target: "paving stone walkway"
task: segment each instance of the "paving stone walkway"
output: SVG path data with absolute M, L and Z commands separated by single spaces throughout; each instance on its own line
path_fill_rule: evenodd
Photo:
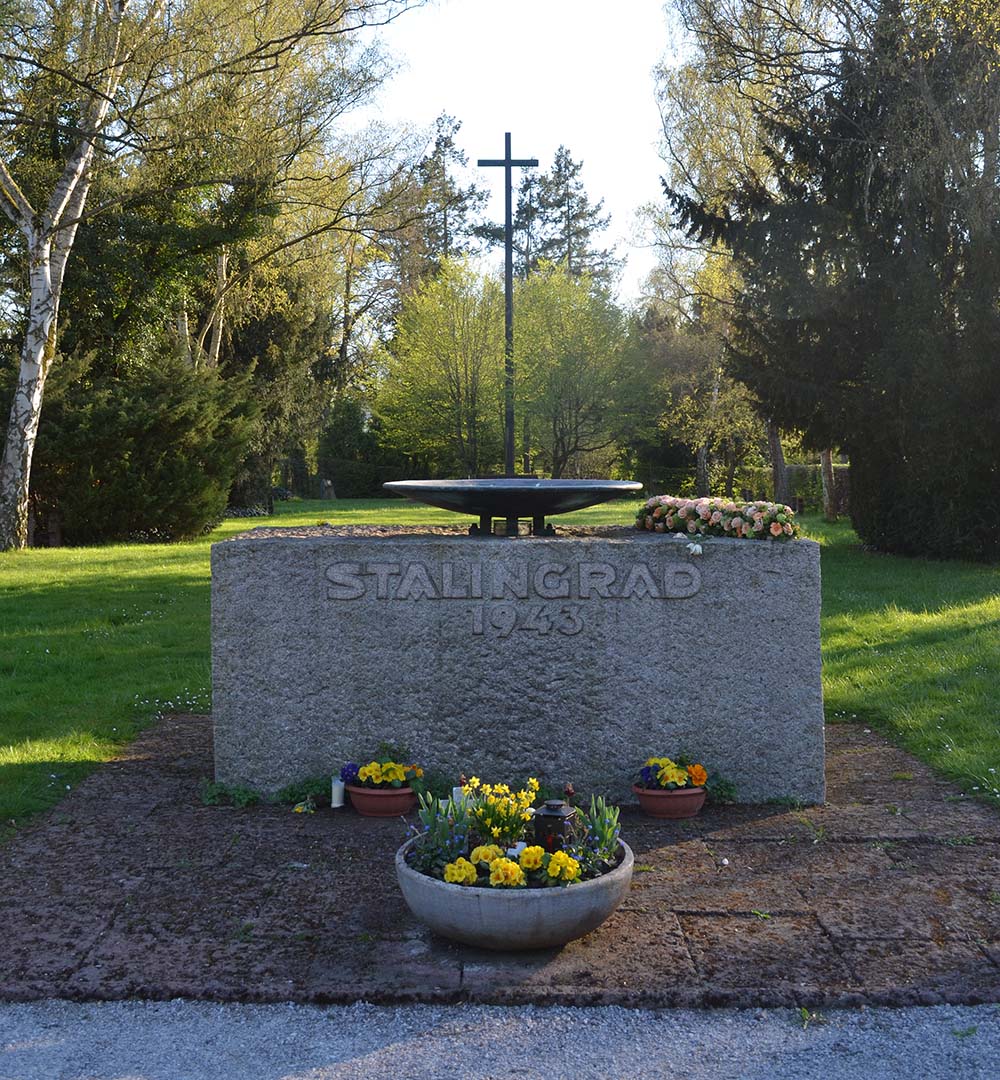
M 168 716 L 141 736 L 123 759 L 103 767 L 0 851 L 0 1000 L 209 998 L 222 1001 L 559 1003 L 646 1006 L 824 1006 L 862 1004 L 972 1004 L 1000 1001 L 1000 814 L 967 798 L 877 735 L 852 724 L 827 727 L 828 805 L 800 810 L 777 806 L 708 808 L 691 822 L 653 822 L 632 809 L 623 812 L 623 835 L 635 851 L 637 870 L 628 900 L 600 930 L 560 950 L 502 955 L 455 945 L 434 937 L 408 914 L 394 880 L 392 855 L 404 837 L 402 822 L 362 819 L 348 809 L 303 816 L 275 806 L 241 809 L 201 805 L 198 783 L 211 772 L 210 720 L 202 716 Z

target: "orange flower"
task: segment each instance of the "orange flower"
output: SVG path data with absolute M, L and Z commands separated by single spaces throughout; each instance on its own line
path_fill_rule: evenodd
M 691 781 L 694 786 L 703 786 L 707 780 L 707 771 L 699 764 L 695 764 L 687 767 L 687 771 Z

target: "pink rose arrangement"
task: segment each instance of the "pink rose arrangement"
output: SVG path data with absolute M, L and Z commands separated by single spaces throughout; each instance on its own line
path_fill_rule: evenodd
M 744 539 L 789 540 L 799 537 L 799 528 L 792 509 L 786 505 L 763 501 L 737 502 L 714 498 L 688 499 L 665 495 L 651 497 L 638 509 L 636 528 L 660 532 L 702 536 L 724 536 Z

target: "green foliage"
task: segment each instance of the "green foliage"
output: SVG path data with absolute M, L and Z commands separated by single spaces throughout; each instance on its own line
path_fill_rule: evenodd
M 199 795 L 203 804 L 211 806 L 228 805 L 244 808 L 258 804 L 261 800 L 260 793 L 244 785 L 229 785 L 204 779 L 199 787 Z
M 416 839 L 409 861 L 416 870 L 443 879 L 445 865 L 467 853 L 469 835 L 472 825 L 470 810 L 471 803 L 463 799 L 457 802 L 449 795 L 445 800 L 426 793 L 418 793 L 418 818 L 423 828 L 415 831 Z
M 173 540 L 194 537 L 221 518 L 236 468 L 248 437 L 250 409 L 245 400 L 245 379 L 222 380 L 215 371 L 196 371 L 166 354 L 157 366 L 141 367 L 132 374 L 85 377 L 66 386 L 56 371 L 36 449 L 33 495 L 39 516 L 59 515 L 67 542 L 78 544 L 127 539 Z
M 584 869 L 584 877 L 595 876 L 604 872 L 614 864 L 618 857 L 620 833 L 620 811 L 618 807 L 608 804 L 603 796 L 592 795 L 587 812 L 578 810 L 574 825 L 576 836 L 569 850 Z
M 322 775 L 307 778 L 287 785 L 276 792 L 270 801 L 284 805 L 294 805 L 308 801 L 321 805 L 329 804 L 331 792 L 331 776 Z
M 267 504 L 275 463 L 287 452 L 294 458 L 305 458 L 305 446 L 314 442 L 329 391 L 331 374 L 321 362 L 332 334 L 332 314 L 316 293 L 315 263 L 321 253 L 314 244 L 312 251 L 298 250 L 298 262 L 274 267 L 254 280 L 229 304 L 236 324 L 228 334 L 221 367 L 224 378 L 246 381 L 254 410 L 234 481 L 231 503 L 236 506 Z M 308 469 L 301 483 L 294 485 L 299 494 L 308 494 Z
M 793 464 L 786 465 L 789 499 L 802 499 L 804 511 L 819 513 L 822 509 L 822 485 L 821 466 L 817 464 Z M 833 462 L 837 507 L 837 513 L 847 513 L 849 508 L 850 464 Z M 773 486 L 773 476 L 770 468 L 757 468 L 748 471 L 745 476 L 745 482 L 753 497 L 761 497 L 769 494 Z
M 480 276 L 465 264 L 446 261 L 440 274 L 404 300 L 397 336 L 377 402 L 377 411 L 385 427 L 385 445 L 408 456 L 425 459 L 433 472 L 471 477 L 496 469 L 503 459 L 502 412 L 503 293 L 495 279 Z
M 59 310 L 75 319 L 78 340 L 64 343 L 64 353 L 94 351 L 102 357 L 88 400 L 72 403 L 92 413 L 85 426 L 109 439 L 127 426 L 104 391 L 136 364 L 151 361 L 165 336 L 195 364 L 217 367 L 222 337 L 247 325 L 247 308 L 232 316 L 253 269 L 327 232 L 377 231 L 372 208 L 357 210 L 357 188 L 390 202 L 394 182 L 372 176 L 389 152 L 369 140 L 356 161 L 330 160 L 328 131 L 344 110 L 362 101 L 387 72 L 375 43 L 356 48 L 361 27 L 399 12 L 396 0 L 308 5 L 265 5 L 196 0 L 179 5 L 28 5 L 0 23 L 5 123 L 0 138 L 5 169 L 4 208 L 23 236 L 4 248 L 9 308 L 28 309 L 26 261 L 32 261 L 31 312 L 18 400 L 27 405 L 11 418 L 0 502 L 0 529 L 5 547 L 24 543 L 24 511 L 49 354 L 38 372 L 31 350 L 42 343 L 56 348 Z M 106 450 L 92 482 L 86 475 L 58 493 L 77 536 L 130 535 L 152 518 L 155 534 L 189 535 L 214 514 L 219 497 L 191 485 L 189 453 L 172 471 L 151 457 L 175 453 L 176 417 L 165 417 L 163 431 L 155 430 L 135 388 L 126 409 L 139 417 L 145 461 L 160 482 L 177 486 L 177 505 L 192 504 L 187 519 L 176 507 L 162 516 L 146 505 L 103 528 L 86 524 L 116 502 L 91 498 L 90 486 L 111 490 Z M 285 428 L 304 413 L 302 393 L 289 395 L 302 350 L 260 394 L 262 419 L 277 398 Z M 232 469 L 221 457 L 240 447 L 240 440 L 201 418 L 205 469 L 214 487 Z M 146 502 L 145 494 L 115 477 L 118 501 Z M 191 410 L 191 398 L 163 403 L 164 410 Z M 134 442 L 110 471 L 121 473 L 124 457 L 140 457 Z M 257 459 L 272 449 L 260 429 Z M 298 330 L 308 324 L 300 307 L 290 323 Z M 312 281 L 311 294 L 322 295 L 324 282 Z M 76 240 L 80 254 L 64 263 Z M 63 265 L 71 268 L 63 289 Z
M 587 274 L 572 275 L 565 264 L 540 263 L 538 269 L 517 285 L 516 295 L 515 352 L 517 364 L 516 409 L 521 426 L 523 457 L 532 458 L 537 448 L 538 463 L 554 477 L 562 477 L 581 456 L 609 447 L 613 441 L 615 401 L 622 376 L 623 319 L 620 310 Z
M 546 263 L 562 265 L 571 276 L 586 275 L 607 286 L 621 265 L 610 250 L 594 247 L 595 235 L 607 228 L 610 218 L 602 213 L 603 199 L 592 205 L 581 178 L 582 162 L 574 162 L 567 148 L 559 146 L 550 171 L 540 173 L 533 169 L 525 170 L 520 186 L 514 221 L 514 241 L 516 253 L 516 271 L 520 277 L 528 277 Z M 484 230 L 494 242 L 503 242 L 502 228 Z
M 829 45 L 826 88 L 821 101 L 809 94 L 810 77 L 796 65 L 793 52 L 773 108 L 763 121 L 773 178 L 767 185 L 752 176 L 739 177 L 712 199 L 676 189 L 669 194 L 679 222 L 693 237 L 731 249 L 741 282 L 729 340 L 731 369 L 759 397 L 779 425 L 801 429 L 812 446 L 842 446 L 851 459 L 851 515 L 859 537 L 872 548 L 899 553 L 992 560 L 1000 558 L 1000 429 L 993 419 L 1000 411 L 1000 379 L 994 359 L 1000 345 L 1000 231 L 997 132 L 1000 115 L 996 57 L 948 10 L 931 19 L 888 5 L 871 24 L 848 12 L 850 49 Z M 718 11 L 718 25 L 737 38 L 742 31 Z M 770 26 L 778 39 L 789 27 Z M 739 66 L 754 67 L 744 54 Z
M 628 320 L 623 351 L 622 377 L 618 387 L 618 398 L 613 427 L 621 461 L 622 475 L 641 480 L 648 491 L 667 491 L 682 495 L 694 495 L 695 458 L 693 449 L 681 442 L 679 433 L 659 422 L 670 391 L 670 378 L 674 359 L 673 340 L 676 330 L 666 312 L 656 305 L 648 305 Z
M 829 1022 L 818 1010 L 811 1010 L 803 1006 L 798 1009 L 798 1018 L 803 1030 L 807 1030 L 810 1025 L 823 1025 Z
M 324 463 L 332 458 L 360 462 L 372 461 L 378 451 L 377 438 L 368 425 L 367 412 L 362 401 L 356 396 L 340 395 L 333 402 L 320 438 L 318 455 L 320 474 L 330 475 Z
M 718 805 L 736 803 L 736 788 L 734 782 L 715 774 L 710 774 L 705 786 L 707 801 Z
M 445 800 L 451 796 L 456 783 L 455 777 L 440 770 L 432 769 L 424 769 L 424 775 L 410 783 L 416 792 L 435 796 L 440 799 Z
M 383 486 L 386 482 L 415 478 L 413 469 L 399 465 L 382 465 L 356 461 L 327 456 L 322 456 L 320 462 L 320 477 L 332 481 L 337 498 L 356 499 L 382 499 L 388 496 Z
M 414 470 L 403 462 L 400 456 L 386 453 L 380 445 L 378 423 L 372 423 L 361 400 L 347 395 L 339 395 L 331 408 L 328 421 L 320 434 L 317 457 L 317 467 L 320 478 L 332 481 L 337 498 L 379 498 L 385 495 L 382 485 L 390 481 L 412 478 Z
M 462 123 L 444 112 L 435 121 L 434 141 L 430 152 L 418 163 L 409 197 L 409 222 L 386 239 L 385 245 L 394 265 L 399 301 L 403 300 L 422 285 L 440 273 L 445 262 L 473 254 L 476 246 L 474 238 L 479 230 L 473 220 L 486 203 L 488 195 L 474 184 L 463 187 L 455 179 L 456 172 L 468 165 L 467 157 L 455 144 Z
M 622 391 L 623 404 L 619 409 L 623 440 L 653 449 L 669 446 L 684 448 L 693 467 L 677 470 L 679 484 L 655 489 L 677 494 L 704 495 L 715 493 L 737 498 L 749 471 L 760 465 L 764 426 L 756 404 L 745 387 L 726 375 L 722 365 L 725 346 L 724 323 L 716 305 L 700 304 L 696 318 L 678 319 L 676 302 L 661 299 L 649 302 L 642 314 L 631 323 L 627 353 L 629 370 Z M 703 280 L 691 286 L 702 290 L 711 287 Z M 674 450 L 674 464 L 680 464 L 685 456 L 678 459 Z

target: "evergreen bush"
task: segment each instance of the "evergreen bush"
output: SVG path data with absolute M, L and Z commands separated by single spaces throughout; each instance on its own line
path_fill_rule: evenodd
M 223 517 L 232 480 L 245 449 L 250 425 L 244 379 L 222 380 L 215 371 L 196 371 L 173 357 L 161 357 L 157 367 L 142 367 L 130 373 L 83 378 L 66 394 L 66 383 L 51 387 L 37 442 L 33 480 L 34 506 L 41 517 L 57 515 L 66 542 L 76 544 L 141 539 L 168 541 L 196 536 Z

